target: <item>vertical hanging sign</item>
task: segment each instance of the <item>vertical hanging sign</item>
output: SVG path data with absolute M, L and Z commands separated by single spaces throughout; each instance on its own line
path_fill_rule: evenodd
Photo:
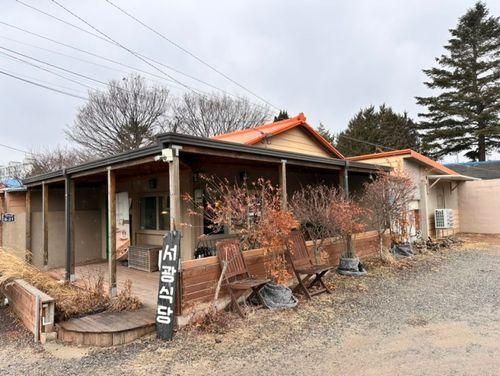
M 176 293 L 176 289 L 180 265 L 180 232 L 176 231 L 168 231 L 164 238 L 163 248 L 159 253 L 159 258 L 158 263 L 160 275 L 158 294 L 156 318 L 156 330 L 159 338 L 165 340 L 171 340 L 173 336 Z

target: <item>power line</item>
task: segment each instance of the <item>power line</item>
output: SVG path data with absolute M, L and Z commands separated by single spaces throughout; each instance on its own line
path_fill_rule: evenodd
M 65 76 L 46 68 L 30 62 L 30 61 L 25 60 L 18 57 L 13 56 L 7 53 L 0 51 L 0 55 L 1 54 L 10 58 L 11 59 L 21 62 L 34 67 L 38 69 L 42 70 L 59 77 L 71 82 L 72 82 L 85 87 L 89 89 L 96 90 L 95 88 L 89 85 L 85 84 L 81 82 Z
M 19 27 L 5 22 L 0 21 L 0 24 L 7 26 L 40 38 L 47 40 L 51 42 L 98 58 L 148 75 L 170 82 L 174 81 L 172 80 L 152 73 L 120 62 L 73 46 L 53 39 L 48 37 Z M 32 47 L 78 60 L 91 64 L 97 65 L 105 68 L 117 70 L 117 69 L 103 65 L 56 51 L 33 45 L 10 38 L 4 36 L 0 36 L 1 38 L 9 40 Z M 173 68 L 163 64 L 165 67 L 185 76 L 193 79 L 210 86 L 210 84 L 184 73 L 180 71 L 177 71 Z M 114 46 L 113 43 L 93 33 L 90 34 L 97 37 Z M 79 28 L 75 25 L 65 22 L 67 24 L 74 26 L 83 31 L 86 30 Z M 61 19 L 56 17 L 57 21 Z M 50 15 L 44 12 L 44 14 Z
M 22 56 L 27 58 L 58 69 L 77 76 L 84 78 L 88 80 L 93 81 L 108 87 L 112 87 L 109 83 L 102 81 L 86 75 L 58 66 L 36 58 L 15 51 L 4 47 L 0 46 L 0 49 L 6 50 L 18 55 Z M 19 60 L 33 66 L 53 74 L 65 79 L 86 87 L 92 90 L 97 90 L 96 88 L 64 76 L 44 68 L 31 63 L 25 60 L 17 58 L 5 53 L 0 51 L 1 53 L 17 60 Z M 122 91 L 132 94 L 135 94 L 129 90 L 116 86 L 116 89 Z
M 21 149 L 4 144 L 0 143 L 0 147 L 2 147 L 15 151 L 21 152 L 27 154 L 33 154 L 29 152 Z
M 63 71 L 80 77 L 106 86 L 109 84 L 107 83 L 83 74 L 78 73 L 73 71 L 59 66 L 54 64 L 50 63 L 44 61 L 30 56 L 16 51 L 2 46 L 0 46 L 0 49 L 5 50 L 10 52 L 38 62 L 49 66 Z M 89 86 L 89 88 L 93 89 L 93 88 Z
M 2 68 L 4 71 L 13 75 L 17 75 L 22 78 L 39 81 L 37 82 L 41 83 L 51 85 L 51 86 L 61 88 L 67 90 L 68 90 L 81 94 L 83 94 L 74 89 L 74 88 L 62 85 L 55 84 L 49 81 L 42 80 L 36 77 L 29 76 L 22 74 L 22 75 L 4 68 Z M 56 74 L 53 72 L 49 72 L 54 74 Z M 4 54 L 5 53 L 1 52 L 0 53 Z
M 142 61 L 161 73 L 170 78 L 182 86 L 191 91 L 196 92 L 196 90 L 185 84 L 162 70 L 137 53 L 133 50 L 120 43 L 105 33 L 100 30 L 78 15 L 57 1 L 55 0 L 50 0 L 71 15 L 79 20 L 84 23 L 95 31 L 130 53 Z
M 51 91 L 66 95 L 72 97 L 80 99 L 87 100 L 88 98 L 73 94 L 66 91 L 61 90 L 42 84 L 35 82 L 30 80 L 24 79 L 16 75 L 10 74 L 1 70 L 0 69 L 0 74 L 2 74 L 10 77 L 39 87 L 44 88 Z
M 4 26 L 10 27 L 23 32 L 51 42 L 86 54 L 110 62 L 169 82 L 169 86 L 180 90 L 181 88 L 174 85 L 170 82 L 175 82 L 175 80 L 164 77 L 120 62 L 86 50 L 58 41 L 54 39 L 22 28 L 2 21 L 0 21 Z M 165 68 L 223 93 L 229 96 L 239 99 L 240 97 L 210 83 L 163 63 L 139 53 L 136 53 L 141 57 L 159 65 Z M 111 45 L 120 47 L 119 45 L 97 34 L 91 32 L 69 22 L 68 22 L 35 7 L 18 0 L 17 1 L 21 4 L 27 6 L 32 9 L 65 24 L 75 28 L 99 39 Z M 255 105 L 265 109 L 268 109 L 261 104 L 255 103 Z M 196 88 L 196 91 L 206 94 L 208 93 L 202 90 Z M 53 52 L 65 56 L 69 57 L 71 56 L 57 52 Z M 34 47 L 42 49 L 41 47 Z M 6 37 L 2 38 L 11 39 Z M 54 51 L 48 50 L 50 52 Z
M 42 10 L 30 4 L 24 2 L 20 0 L 16 0 L 18 3 L 35 11 L 45 15 L 60 22 L 93 36 L 104 41 L 109 42 L 109 40 L 97 34 L 91 32 L 85 29 L 73 24 L 58 17 Z
M 109 0 L 104 0 L 108 3 L 117 9 L 121 12 L 134 20 L 146 28 L 182 51 L 195 59 L 204 65 L 244 90 L 265 103 L 279 111 L 279 108 L 275 106 L 271 103 L 259 95 L 249 89 L 245 86 L 236 81 L 212 65 L 208 63 L 198 56 L 188 50 L 182 46 L 151 27 L 139 19 L 122 8 L 115 4 Z
M 355 141 L 373 146 L 390 150 L 397 150 L 397 149 L 374 143 L 354 138 L 339 134 L 338 137 L 344 138 L 350 140 Z

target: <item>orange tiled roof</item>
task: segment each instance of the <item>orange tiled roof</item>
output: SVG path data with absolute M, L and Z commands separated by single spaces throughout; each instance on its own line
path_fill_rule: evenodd
M 411 149 L 400 149 L 402 150 L 397 150 L 385 152 L 369 154 L 351 157 L 345 159 L 356 161 L 362 161 L 379 158 L 385 158 L 395 156 L 401 156 L 406 155 L 417 160 L 422 163 L 431 167 L 436 170 L 448 175 L 458 175 L 456 172 L 446 167 L 440 163 L 417 152 Z
M 253 128 L 249 128 L 211 137 L 216 140 L 232 142 L 250 145 L 256 144 L 260 142 L 264 139 L 270 136 L 275 136 L 288 130 L 297 127 L 302 127 L 326 149 L 338 158 L 344 159 L 344 156 L 326 140 L 311 126 L 306 121 L 305 114 L 301 113 L 293 118 L 282 120 L 277 122 L 261 125 Z

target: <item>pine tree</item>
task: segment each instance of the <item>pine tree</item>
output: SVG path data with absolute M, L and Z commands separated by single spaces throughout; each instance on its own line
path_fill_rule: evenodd
M 406 113 L 400 114 L 395 112 L 389 107 L 382 105 L 377 109 L 373 106 L 362 109 L 349 121 L 347 129 L 338 134 L 336 147 L 346 156 L 352 156 L 384 151 L 391 149 L 403 149 L 410 148 L 416 150 L 420 150 L 419 134 L 418 136 L 417 125 Z
M 335 141 L 335 137 L 333 133 L 329 130 L 320 122 L 320 123 L 316 130 L 320 135 L 333 145 Z
M 472 160 L 485 161 L 487 153 L 500 149 L 500 127 L 499 123 L 500 103 L 500 27 L 499 18 L 490 16 L 485 4 L 478 2 L 459 19 L 457 27 L 450 30 L 451 36 L 445 48 L 447 53 L 436 59 L 439 67 L 423 70 L 430 80 L 424 84 L 431 89 L 440 89 L 441 93 L 437 96 L 417 97 L 417 103 L 428 108 L 427 112 L 419 115 L 424 119 L 420 124 L 423 146 L 430 155 L 437 158 L 450 154 L 465 152 L 465 156 Z
M 280 110 L 278 115 L 276 116 L 274 116 L 274 122 L 280 121 L 283 120 L 289 119 L 289 116 L 286 110 Z

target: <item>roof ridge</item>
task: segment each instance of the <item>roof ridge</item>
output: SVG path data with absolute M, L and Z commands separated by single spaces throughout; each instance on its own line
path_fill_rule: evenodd
M 225 133 L 214 136 L 213 139 L 217 139 L 219 137 L 223 137 L 245 133 L 252 131 L 259 130 L 263 128 L 291 123 L 299 122 L 301 123 L 306 121 L 306 118 L 303 112 L 300 112 L 297 116 L 290 118 L 277 121 L 263 124 L 253 127 L 236 130 L 228 133 Z
M 388 157 L 405 155 L 409 154 L 411 157 L 432 167 L 435 169 L 450 175 L 457 175 L 457 173 L 443 164 L 428 157 L 410 148 L 405 149 L 391 150 L 391 151 L 376 153 L 361 155 L 360 156 L 348 157 L 347 159 L 356 161 L 363 160 L 367 160 L 371 159 Z

